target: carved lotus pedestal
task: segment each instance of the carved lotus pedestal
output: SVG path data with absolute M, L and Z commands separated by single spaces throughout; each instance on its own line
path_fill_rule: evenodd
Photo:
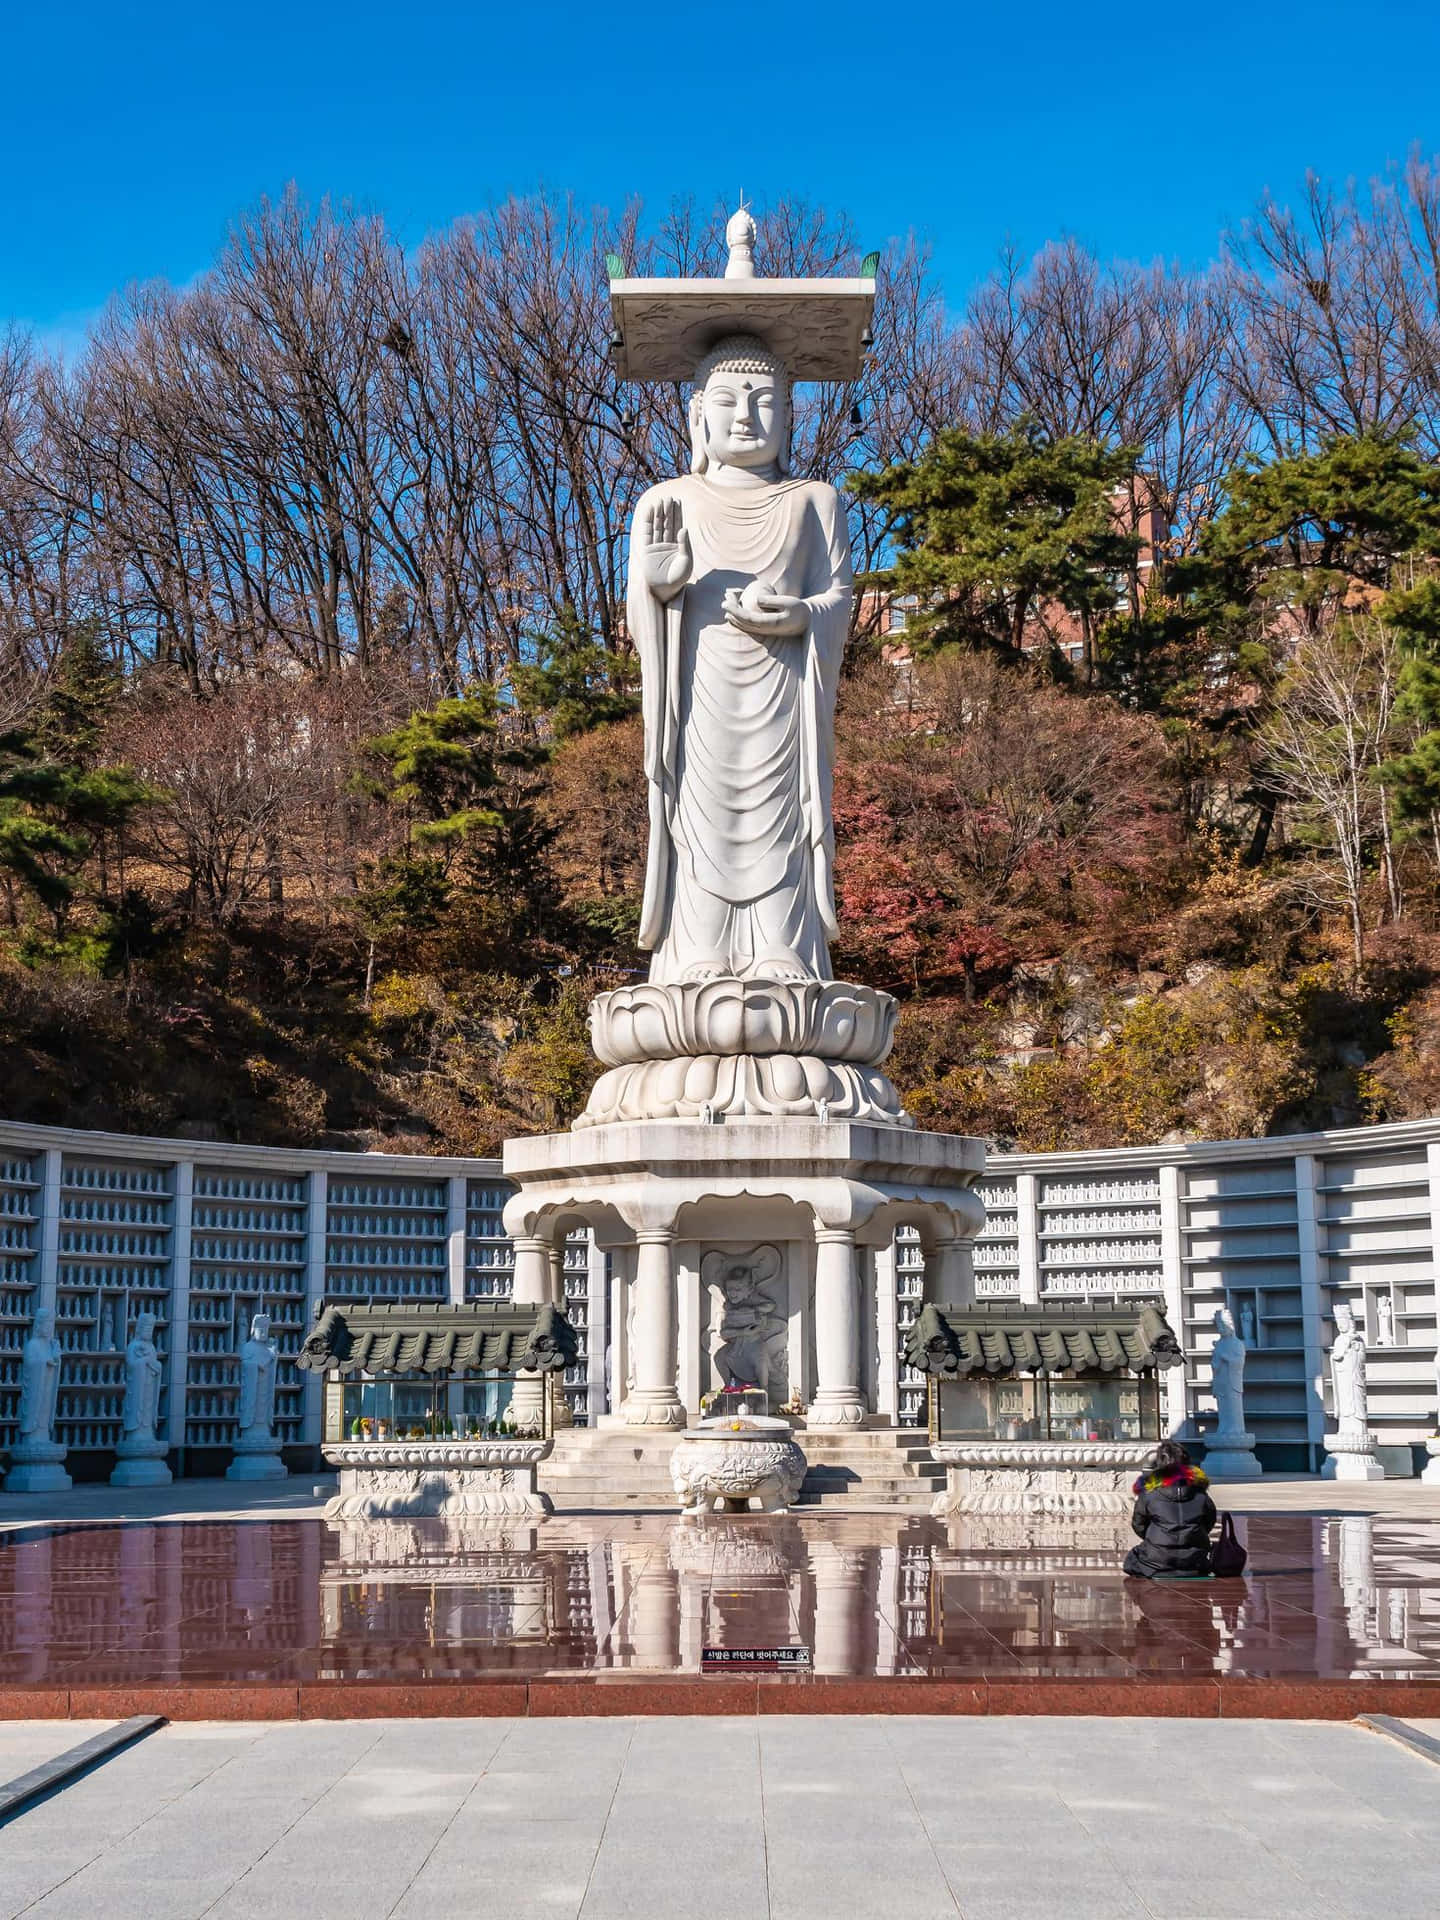
M 1206 1435 L 1203 1467 L 1207 1477 L 1213 1481 L 1241 1481 L 1262 1477 L 1264 1469 L 1255 1454 L 1256 1436 L 1248 1432 L 1215 1433 Z
M 288 1471 L 281 1456 L 282 1441 L 265 1429 L 247 1429 L 240 1433 L 235 1443 L 234 1456 L 225 1476 L 228 1481 L 255 1482 L 288 1477 Z
M 330 1522 L 438 1517 L 477 1520 L 533 1519 L 553 1512 L 552 1502 L 536 1488 L 536 1467 L 551 1451 L 551 1439 L 444 1440 L 350 1442 L 327 1445 L 323 1451 L 327 1463 L 339 1469 L 339 1491 L 326 1506 L 325 1517 Z
M 1374 1438 L 1367 1429 L 1352 1427 L 1323 1437 L 1323 1446 L 1328 1456 L 1321 1468 L 1321 1478 L 1340 1481 L 1379 1481 L 1384 1479 L 1384 1470 L 1375 1452 Z
M 168 1445 L 154 1436 L 135 1435 L 121 1440 L 117 1448 L 117 1462 L 110 1476 L 110 1484 L 117 1487 L 132 1488 L 169 1485 L 173 1478 L 167 1463 Z
M 670 1471 L 682 1511 L 689 1517 L 715 1510 L 733 1513 L 748 1512 L 752 1500 L 758 1500 L 762 1512 L 785 1512 L 797 1500 L 808 1463 L 785 1420 L 754 1416 L 744 1419 L 703 1421 L 686 1431 L 671 1456 Z
M 1133 1497 L 1133 1483 L 1151 1449 L 1151 1442 L 935 1442 L 931 1457 L 946 1469 L 947 1489 L 936 1497 L 932 1511 L 939 1517 L 986 1514 L 1065 1523 L 1128 1513 Z
M 577 1128 L 641 1119 L 722 1119 L 733 1116 L 830 1118 L 908 1124 L 891 1081 L 878 1069 L 892 1047 L 897 1005 L 890 995 L 842 982 L 722 978 L 699 982 L 636 985 L 601 994 L 590 1005 L 592 1050 L 607 1070 L 599 1077 Z
M 50 1493 L 70 1490 L 72 1482 L 63 1465 L 68 1451 L 63 1444 L 49 1440 L 32 1438 L 18 1443 L 11 1456 L 11 1464 L 4 1480 L 4 1490 L 8 1493 Z

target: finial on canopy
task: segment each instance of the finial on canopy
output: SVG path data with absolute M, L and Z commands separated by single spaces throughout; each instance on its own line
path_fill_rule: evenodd
M 756 272 L 757 224 L 742 195 L 724 230 L 729 253 L 722 277 L 629 278 L 618 258 L 610 267 L 610 294 L 613 328 L 611 349 L 619 381 L 690 382 L 698 365 L 721 341 L 743 334 L 782 361 L 789 380 L 854 381 L 859 375 L 870 343 L 875 291 L 872 262 L 859 277 L 763 277 Z
M 755 269 L 753 249 L 757 233 L 755 222 L 746 208 L 742 196 L 740 206 L 727 222 L 726 236 L 729 253 L 724 276 L 727 280 L 755 278 Z

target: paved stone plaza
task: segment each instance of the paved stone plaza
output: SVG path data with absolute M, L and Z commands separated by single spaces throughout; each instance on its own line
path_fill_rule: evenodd
M 120 1755 L 0 1832 L 0 1914 L 68 1920 L 255 1920 L 325 1914 L 360 1920 L 485 1911 L 510 1920 L 737 1914 L 787 1920 L 880 1920 L 1171 1917 L 1175 1920 L 1431 1919 L 1436 1910 L 1440 1769 L 1378 1734 L 1349 1725 L 1156 1721 L 820 1717 L 796 1721 L 690 1720 L 459 1721 L 170 1726 Z

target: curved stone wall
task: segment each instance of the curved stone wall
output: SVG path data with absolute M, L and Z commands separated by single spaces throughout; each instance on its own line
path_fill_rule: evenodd
M 320 1296 L 446 1300 L 509 1293 L 513 1256 L 499 1219 L 509 1191 L 496 1161 L 306 1152 L 0 1124 L 0 1449 L 14 1437 L 20 1349 L 38 1304 L 53 1304 L 65 1353 L 56 1430 L 78 1468 L 108 1456 L 118 1438 L 123 1346 L 130 1317 L 151 1309 L 167 1368 L 161 1427 L 181 1467 L 211 1465 L 234 1438 L 241 1341 L 249 1314 L 263 1303 L 282 1348 L 278 1425 L 287 1445 L 318 1445 L 319 1396 L 288 1363 Z M 1314 1467 L 1326 1425 L 1323 1388 L 1333 1302 L 1349 1299 L 1368 1332 L 1372 1422 L 1382 1443 L 1415 1448 L 1436 1428 L 1436 1254 L 1440 1231 L 1440 1119 L 1317 1134 L 1096 1153 L 994 1156 L 981 1187 L 990 1216 L 975 1248 L 979 1296 L 1025 1300 L 1160 1293 L 1189 1350 L 1184 1386 L 1172 1373 L 1171 1423 L 1193 1432 L 1209 1410 L 1207 1354 L 1218 1304 L 1252 1316 L 1246 1414 L 1270 1466 Z M 920 1248 L 904 1236 L 875 1260 L 875 1396 L 879 1410 L 907 1422 L 920 1418 L 923 1385 L 898 1371 L 898 1338 L 919 1303 Z M 607 1293 L 603 1257 L 578 1238 L 566 1249 L 566 1308 L 587 1337 L 586 1352 L 566 1380 L 579 1416 L 603 1408 Z

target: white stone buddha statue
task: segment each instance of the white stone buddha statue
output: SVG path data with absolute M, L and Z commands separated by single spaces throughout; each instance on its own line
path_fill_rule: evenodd
M 241 1380 L 238 1413 L 238 1423 L 241 1434 L 248 1436 L 268 1436 L 273 1422 L 278 1348 L 270 1336 L 270 1316 L 261 1311 L 253 1316 L 249 1336 L 241 1350 Z
M 834 705 L 851 601 L 851 566 L 844 510 L 833 486 L 789 476 L 790 384 L 783 362 L 757 338 L 737 334 L 721 341 L 698 365 L 691 407 L 692 473 L 647 490 L 632 524 L 628 620 L 641 660 L 651 831 L 640 944 L 652 953 L 650 980 L 663 983 L 721 978 L 829 979 L 828 935 L 835 931 L 831 805 Z
M 908 1124 L 895 1088 L 879 1069 L 890 1048 L 897 1005 L 889 995 L 832 979 L 829 940 L 836 933 L 831 792 L 835 703 L 853 593 L 848 528 L 835 488 L 790 474 L 792 376 L 830 379 L 860 370 L 860 327 L 874 294 L 862 287 L 756 277 L 754 220 L 743 207 L 728 223 L 729 263 L 723 280 L 622 283 L 615 297 L 618 338 L 646 379 L 668 378 L 696 360 L 689 411 L 691 471 L 651 487 L 638 501 L 630 531 L 627 625 L 641 668 L 650 841 L 638 944 L 651 955 L 648 981 L 598 994 L 591 1007 L 591 1044 L 604 1067 L 576 1127 L 667 1118 L 801 1117 Z
M 50 1442 L 55 1415 L 62 1355 L 60 1343 L 55 1334 L 53 1309 L 42 1307 L 36 1311 L 32 1333 L 25 1343 L 22 1354 L 19 1429 L 22 1442 Z

